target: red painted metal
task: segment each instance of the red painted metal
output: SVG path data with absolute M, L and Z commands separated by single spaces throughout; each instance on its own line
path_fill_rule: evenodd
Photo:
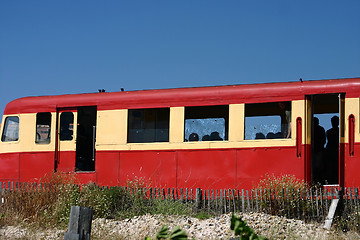
M 96 154 L 95 169 L 97 173 L 97 182 L 99 185 L 106 186 L 115 186 L 119 185 L 119 181 L 120 153 L 116 151 L 108 151 L 106 152 L 97 152 Z
M 145 187 L 149 186 L 168 187 L 177 187 L 176 182 L 177 171 L 176 156 L 176 151 L 135 151 L 127 152 L 123 151 L 125 152 L 120 152 L 120 159 L 119 184 L 122 185 L 134 184 L 136 185 L 140 184 L 140 185 Z
M 3 114 L 12 114 L 38 112 L 55 112 L 57 108 L 67 107 L 88 106 L 97 105 L 99 111 L 104 110 L 134 108 L 147 108 L 185 106 L 193 106 L 216 105 L 236 103 L 250 103 L 274 101 L 278 101 L 299 100 L 304 99 L 304 94 L 310 95 L 317 94 L 346 92 L 348 97 L 354 97 L 359 95 L 360 89 L 360 78 L 343 79 L 279 83 L 254 84 L 226 86 L 172 89 L 132 91 L 118 92 L 80 94 L 53 96 L 31 97 L 21 98 L 8 103 Z
M 305 156 L 304 167 L 304 171 L 305 179 L 307 183 L 311 183 L 312 178 L 311 163 L 312 160 L 311 155 L 311 146 L 310 144 L 306 144 L 304 147 Z
M 25 182 L 30 181 L 37 181 L 41 180 L 41 178 L 54 172 L 54 161 L 53 163 L 54 156 L 54 152 L 27 152 L 25 153 L 20 153 L 20 174 L 19 181 Z
M 310 183 L 311 179 L 311 172 L 310 163 L 306 163 L 305 157 L 297 158 L 296 153 L 296 147 L 277 147 L 263 148 L 229 149 L 154 151 L 97 151 L 96 172 L 74 172 L 73 167 L 75 163 L 66 162 L 69 168 L 63 167 L 60 172 L 73 172 L 79 183 L 95 182 L 101 185 L 112 186 L 134 184 L 141 186 L 151 186 L 177 188 L 194 188 L 199 187 L 206 189 L 242 188 L 249 189 L 255 186 L 260 180 L 268 175 L 280 176 L 286 174 L 293 175 Z M 53 172 L 53 166 L 54 152 L 35 152 L 31 153 L 0 154 L 1 163 L 5 163 L 1 168 L 1 181 L 11 180 L 16 181 L 33 181 L 40 180 L 42 176 Z M 355 154 L 350 158 L 340 158 L 340 172 L 344 171 L 340 180 L 340 186 L 360 186 L 360 180 L 358 176 L 358 170 L 360 166 L 360 155 L 355 153 L 360 152 L 360 144 L 354 144 Z M 311 145 L 301 146 L 308 149 L 304 152 L 309 152 Z M 349 152 L 349 144 L 345 144 L 345 151 Z M 16 163 L 20 157 L 21 167 Z M 64 152 L 63 154 L 75 154 L 70 152 Z M 7 165 L 7 171 L 2 167 Z
M 266 175 L 274 176 L 278 176 L 286 174 L 294 175 L 300 179 L 304 179 L 304 171 L 303 173 L 304 159 L 302 158 L 297 158 L 296 153 L 296 147 L 276 147 L 274 148 L 256 148 L 240 150 L 237 151 L 237 157 L 238 161 L 237 168 L 237 187 L 242 188 L 252 188 L 257 184 L 259 180 L 266 177 Z
M 302 172 L 303 159 L 296 157 L 296 147 L 290 147 L 284 148 L 278 147 L 272 148 L 234 149 L 191 150 L 155 151 L 97 151 L 96 172 L 75 172 L 75 176 L 79 183 L 95 182 L 101 185 L 113 186 L 120 185 L 136 184 L 144 187 L 151 186 L 177 188 L 195 188 L 200 187 L 204 189 L 247 188 L 251 188 L 262 178 L 267 174 L 272 175 L 291 174 L 304 179 Z M 1 181 L 7 179 L 25 181 L 35 181 L 53 172 L 53 166 L 54 152 L 35 152 L 31 153 L 21 153 L 21 175 L 20 179 L 17 165 L 10 165 L 8 174 L 6 178 L 1 177 Z M 61 161 L 57 172 L 74 172 L 74 161 Z M 61 152 L 60 154 L 70 156 L 66 159 L 73 159 L 74 152 Z M 9 154 L 1 154 L 0 158 L 3 162 Z M 19 154 L 12 154 L 12 161 L 16 161 Z M 8 175 L 12 172 L 13 176 Z
M 16 180 L 18 180 L 20 175 L 19 172 L 19 159 L 20 154 L 18 153 L 3 153 L 5 154 L 0 154 L 0 177 L 1 181 Z
M 345 145 L 344 143 L 340 143 L 339 150 L 339 186 L 341 187 L 345 187 L 345 174 L 344 176 L 345 170 Z
M 75 175 L 77 182 L 75 183 L 80 184 L 96 183 L 97 181 L 97 173 L 95 172 L 76 172 Z
M 57 167 L 57 171 L 62 172 L 74 172 L 75 170 L 75 160 L 76 152 L 74 151 L 59 151 L 58 154 L 58 159 L 59 159 Z
M 234 188 L 236 184 L 236 150 L 186 150 L 178 152 L 177 177 L 177 187 L 184 188 L 195 188 L 200 187 L 204 189 Z
M 74 173 L 80 183 L 95 182 L 101 185 L 126 185 L 130 183 L 142 186 L 152 186 L 176 188 L 193 188 L 200 187 L 204 189 L 239 188 L 253 188 L 259 180 L 268 174 L 277 176 L 285 174 L 290 174 L 311 183 L 311 144 L 302 145 L 302 140 L 308 136 L 302 136 L 303 125 L 310 124 L 297 117 L 296 126 L 296 146 L 288 147 L 270 147 L 223 149 L 182 149 L 142 151 L 96 151 L 95 172 L 75 172 L 75 151 L 61 151 L 61 142 L 56 146 L 58 159 L 56 170 L 54 165 L 55 151 L 39 152 L 0 153 L 0 181 L 9 180 L 32 181 L 54 171 Z M 345 92 L 347 97 L 360 97 L 360 78 L 349 79 L 262 84 L 213 87 L 156 90 L 110 93 L 101 93 L 35 97 L 22 98 L 9 103 L 6 108 L 5 114 L 15 114 L 48 111 L 55 112 L 61 108 L 96 105 L 98 110 L 154 107 L 187 106 L 199 106 L 238 103 L 249 103 L 275 101 L 304 100 L 306 95 Z M 360 144 L 355 142 L 354 115 L 349 117 L 349 144 L 340 144 L 339 160 L 340 186 L 360 186 L 360 179 L 357 174 L 360 167 Z
M 359 170 L 360 168 L 360 153 L 359 155 L 360 149 L 360 144 L 358 144 L 360 143 L 354 144 L 354 155 L 351 157 L 347 157 L 345 158 L 344 169 L 344 185 L 347 186 L 351 187 L 355 186 L 356 187 L 360 186 Z M 345 152 L 349 152 L 349 146 L 347 143 L 345 146 Z

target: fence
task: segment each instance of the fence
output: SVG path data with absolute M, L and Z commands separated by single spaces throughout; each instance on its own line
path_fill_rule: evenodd
M 324 221 L 327 215 L 332 199 L 340 197 L 342 201 L 342 209 L 348 213 L 359 212 L 359 192 L 358 188 L 345 188 L 339 193 L 339 188 L 334 187 L 330 188 L 310 188 L 302 191 L 299 189 L 282 189 L 277 191 L 273 189 L 257 189 L 247 190 L 229 189 L 211 190 L 196 189 L 154 188 L 139 188 L 117 187 L 124 189 L 132 195 L 146 199 L 152 199 L 178 201 L 194 206 L 199 211 L 205 211 L 209 213 L 249 212 L 262 212 L 276 215 L 305 220 Z M 30 183 L 8 182 L 0 182 L 0 193 L 1 203 L 6 205 L 6 193 L 10 191 L 27 191 L 31 192 L 38 191 L 52 191 L 57 187 L 47 183 Z M 107 188 L 118 188 L 116 187 L 104 187 Z

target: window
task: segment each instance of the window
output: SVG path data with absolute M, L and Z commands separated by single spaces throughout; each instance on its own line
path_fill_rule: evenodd
M 222 141 L 228 139 L 228 123 L 229 109 L 228 105 L 222 105 L 220 106 L 191 107 L 185 107 L 185 132 L 184 136 L 186 141 Z
M 47 112 L 43 113 L 37 113 L 36 118 L 36 131 L 35 142 L 39 144 L 48 144 L 50 143 L 51 125 L 51 113 Z
M 5 142 L 18 141 L 19 139 L 19 117 L 15 116 L 9 116 L 11 117 L 6 117 L 4 125 L 3 132 L 1 139 L 1 141 Z
M 268 139 L 287 138 L 291 138 L 291 102 L 275 102 L 271 103 L 265 103 L 245 104 L 245 140 L 256 139 Z
M 133 109 L 128 110 L 128 134 L 127 143 L 137 143 L 160 142 L 169 142 L 169 130 L 170 108 L 158 108 L 156 109 Z
M 62 112 L 60 118 L 60 140 L 63 141 L 71 141 L 73 138 L 73 128 L 74 116 L 72 112 Z

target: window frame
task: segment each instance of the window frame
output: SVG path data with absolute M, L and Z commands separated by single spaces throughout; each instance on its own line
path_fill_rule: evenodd
M 68 142 L 75 141 L 76 137 L 75 134 L 77 129 L 75 129 L 76 121 L 76 117 L 75 119 L 76 114 L 73 111 L 69 110 L 65 110 L 61 112 L 59 118 L 59 134 L 58 132 L 59 137 L 59 141 L 64 142 Z M 70 126 L 71 123 L 73 126 L 72 130 L 70 130 L 70 127 L 67 128 L 67 131 L 71 131 L 71 134 L 72 135 L 67 135 L 72 137 L 71 138 L 62 138 L 67 136 L 65 134 L 69 134 L 70 132 L 64 132 L 66 129 L 62 130 L 63 124 L 66 119 L 64 120 L 62 119 L 63 115 L 63 114 L 67 114 L 70 113 L 72 114 L 72 122 L 70 122 L 69 121 L 68 126 Z
M 171 108 L 169 107 L 156 107 L 154 108 L 139 108 L 127 109 L 127 115 L 126 144 L 139 144 L 166 143 L 170 143 L 170 129 L 171 125 L 170 122 Z M 150 110 L 167 110 L 167 139 L 165 141 L 159 140 L 156 141 L 156 133 L 157 130 L 166 129 L 166 128 L 155 128 L 158 124 L 157 120 L 158 112 L 154 112 L 155 116 L 154 115 L 155 120 L 154 123 L 155 127 L 153 128 L 133 128 L 135 127 L 130 128 L 130 121 L 133 121 L 133 117 L 130 117 L 132 113 L 136 111 L 140 111 L 145 112 Z M 150 131 L 151 129 L 155 131 L 154 138 L 153 138 L 155 141 L 148 141 L 143 139 L 142 141 L 138 140 L 128 140 L 131 138 L 135 139 L 136 135 L 132 136 L 130 135 L 133 134 L 130 130 L 135 130 Z M 143 121 L 144 116 L 141 116 L 140 123 L 144 124 L 145 121 Z
M 51 143 L 51 132 L 52 126 L 51 128 L 52 122 L 52 116 L 51 112 L 40 112 L 36 113 L 35 132 L 35 144 L 46 145 Z M 50 116 L 48 137 L 44 140 L 39 140 L 37 139 L 38 129 L 38 125 L 41 125 L 39 124 L 38 123 L 38 115 L 41 114 L 49 114 Z M 44 125 L 43 123 L 42 125 Z
M 293 116 L 294 112 L 293 105 L 293 101 L 291 100 L 283 101 L 276 101 L 262 102 L 244 103 L 244 113 L 243 120 L 244 118 L 243 139 L 245 141 L 260 141 L 287 140 L 291 140 L 296 133 L 293 132 L 293 127 L 294 123 L 292 123 Z M 265 138 L 255 138 L 247 139 L 246 136 L 246 118 L 249 117 L 263 117 L 282 116 L 281 114 L 277 115 L 257 115 L 247 116 L 246 112 L 247 114 L 246 107 L 249 105 L 274 104 L 278 104 L 281 103 L 286 103 L 286 106 L 282 108 L 279 104 L 280 111 L 284 111 L 283 115 L 286 120 L 286 111 L 290 110 L 290 115 L 288 119 L 287 126 L 282 126 L 282 122 L 281 124 L 282 118 L 280 121 L 280 132 L 274 133 L 272 139 L 265 136 L 270 133 L 271 132 L 267 132 L 267 134 L 263 134 Z M 276 136 L 277 134 L 282 133 L 284 133 L 282 131 L 283 127 L 286 127 L 289 132 L 290 130 L 290 132 L 288 137 L 282 137 Z
M 5 117 L 4 122 L 1 127 L 2 132 L 1 133 L 1 139 L 0 139 L 2 143 L 18 143 L 20 140 L 20 116 L 18 115 L 9 115 Z M 7 125 L 6 124 L 8 118 L 12 118 L 10 117 L 14 117 L 18 118 L 18 128 L 17 130 L 18 134 L 18 138 L 16 140 L 4 141 L 4 135 L 5 129 Z
M 184 132 L 183 142 L 187 143 L 190 142 L 192 143 L 197 142 L 228 142 L 229 140 L 230 120 L 230 105 L 228 104 L 223 104 L 219 105 L 213 105 L 193 106 L 185 106 L 184 109 L 184 116 L 183 120 Z M 198 133 L 198 140 L 194 141 L 192 141 L 189 139 L 192 134 L 191 132 L 187 137 L 186 134 L 187 129 L 186 126 L 186 120 L 191 119 L 222 119 L 222 117 L 219 117 L 215 115 L 216 117 L 213 116 L 204 118 L 187 118 L 187 109 L 195 109 L 194 111 L 198 108 L 207 108 L 206 111 L 209 111 L 210 108 L 221 108 L 223 107 L 225 111 L 224 124 L 224 135 L 222 139 L 223 140 L 210 140 L 212 139 L 206 140 L 202 140 L 205 135 L 204 134 L 201 138 Z M 207 134 L 210 138 L 210 136 L 213 131 L 211 133 Z M 190 115 L 194 113 L 188 113 Z

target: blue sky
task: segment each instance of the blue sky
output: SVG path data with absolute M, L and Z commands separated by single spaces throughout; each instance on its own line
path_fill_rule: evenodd
M 95 92 L 100 88 L 109 91 L 149 89 L 273 82 L 296 81 L 301 77 L 305 80 L 350 77 L 360 77 L 360 0 L 332 1 L 245 0 L 241 1 L 228 0 L 160 1 L 131 1 L 109 0 L 105 1 L 81 0 L 74 1 L 2 0 L 0 6 L 0 117 L 7 102 L 20 97 L 29 96 L 75 93 Z

